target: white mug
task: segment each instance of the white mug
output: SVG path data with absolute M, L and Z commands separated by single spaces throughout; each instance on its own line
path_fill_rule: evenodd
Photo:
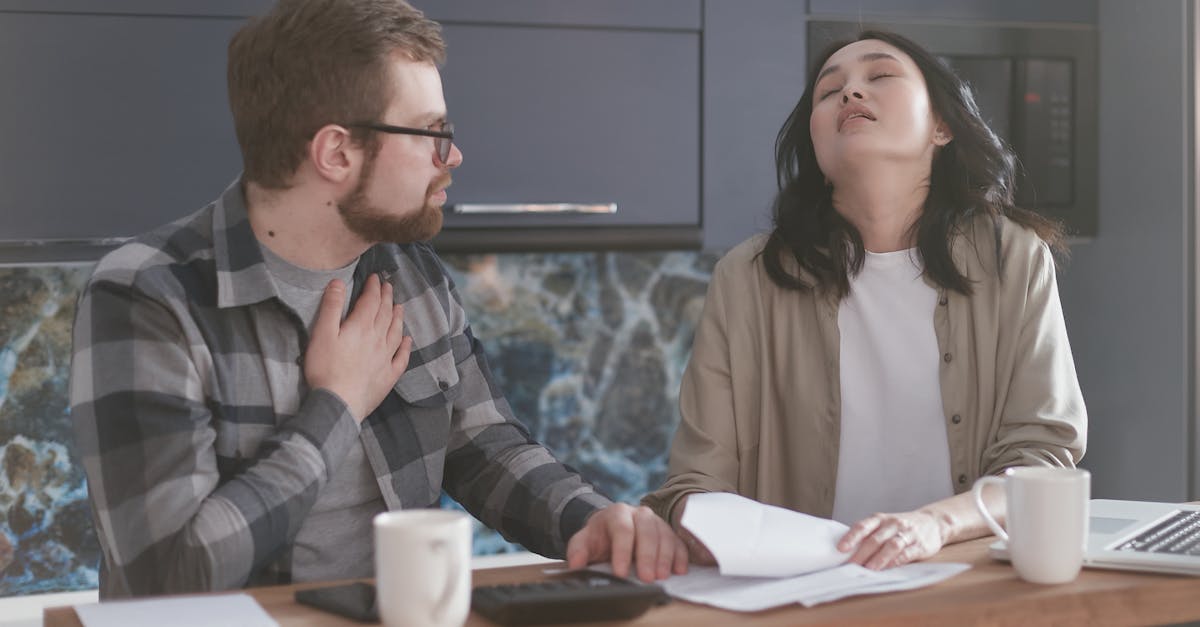
M 1044 584 L 1066 583 L 1075 579 L 1081 567 L 1088 536 L 1088 506 L 1090 495 L 1090 472 L 1080 469 L 1049 467 L 1016 467 L 1007 469 L 1003 477 L 983 476 L 973 485 L 973 498 L 977 508 L 992 531 L 1007 543 L 1009 557 L 1018 575 L 1026 581 Z M 1004 485 L 1007 502 L 1007 533 L 988 512 L 982 500 L 982 488 L 990 483 Z
M 469 610 L 471 579 L 470 561 L 472 542 L 470 518 L 464 513 L 450 510 L 423 509 L 386 512 L 374 517 L 376 597 L 381 621 L 388 627 L 420 626 L 425 627 L 457 626 L 465 623 Z

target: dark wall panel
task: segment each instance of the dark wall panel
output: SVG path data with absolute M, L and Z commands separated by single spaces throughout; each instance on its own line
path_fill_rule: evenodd
M 726 250 L 755 232 L 771 228 L 770 206 L 776 191 L 774 157 L 775 137 L 803 91 L 805 76 L 805 18 L 803 4 L 792 0 L 707 0 L 705 5 L 704 186 L 705 249 Z
M 1071 259 L 1060 276 L 1060 291 L 1090 422 L 1089 447 L 1083 464 L 1091 470 L 1093 497 L 1182 500 L 1197 498 L 1193 438 L 1196 432 L 1189 406 L 1189 394 L 1195 374 L 1191 354 L 1196 276 L 1190 265 L 1195 245 L 1194 201 L 1188 193 L 1193 175 L 1189 131 L 1195 104 L 1190 98 L 1194 76 L 1189 43 L 1193 18 L 1183 1 L 1132 3 L 1122 0 L 1100 0 L 1099 51 L 1101 113 L 1099 131 L 1099 200 L 1101 230 L 1096 238 L 1073 245 Z

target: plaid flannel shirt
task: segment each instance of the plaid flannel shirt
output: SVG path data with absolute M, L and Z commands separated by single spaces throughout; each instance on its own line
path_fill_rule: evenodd
M 452 281 L 427 243 L 375 245 L 362 256 L 356 270 L 354 299 L 369 272 L 391 277 L 396 301 L 405 303 L 405 326 L 415 342 L 407 370 L 377 409 L 358 427 L 341 399 L 326 389 L 307 390 L 301 365 L 308 339 L 304 323 L 278 299 L 249 222 L 239 180 L 216 201 L 197 213 L 134 240 L 101 259 L 80 299 L 74 330 L 70 394 L 73 423 L 87 478 L 94 520 L 102 550 L 101 595 L 109 597 L 224 589 L 289 581 L 289 546 L 318 494 L 351 446 L 362 444 L 388 509 L 436 507 L 443 489 L 485 523 L 536 552 L 561 557 L 567 539 L 609 501 L 531 438 L 491 379 L 481 343 L 474 338 Z

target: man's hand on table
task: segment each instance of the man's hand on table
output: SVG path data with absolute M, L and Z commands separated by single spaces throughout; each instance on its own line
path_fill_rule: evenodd
M 574 569 L 598 562 L 610 561 L 614 574 L 622 577 L 629 576 L 632 564 L 639 579 L 648 582 L 665 579 L 674 574 L 687 573 L 688 550 L 666 522 L 645 506 L 635 507 L 625 504 L 617 503 L 593 514 L 582 529 L 569 539 L 567 550 L 568 567 Z

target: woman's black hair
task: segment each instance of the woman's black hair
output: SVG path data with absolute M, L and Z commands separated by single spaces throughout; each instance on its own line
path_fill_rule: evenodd
M 969 86 L 938 59 L 911 40 L 894 33 L 874 30 L 861 32 L 856 41 L 880 40 L 906 53 L 923 74 L 933 111 L 948 129 L 953 141 L 934 152 L 927 200 L 913 228 L 925 274 L 938 286 L 970 295 L 971 283 L 956 266 L 951 255 L 951 240 L 979 216 L 988 216 L 998 225 L 1001 215 L 1031 229 L 1057 252 L 1066 252 L 1059 223 L 1014 205 L 1015 156 L 983 121 Z M 833 53 L 852 42 L 846 41 L 829 46 L 810 69 L 806 90 L 781 129 L 776 140 L 777 195 L 773 205 L 774 227 L 761 253 L 768 276 L 780 287 L 800 290 L 833 289 L 840 297 L 849 293 L 849 277 L 861 270 L 866 252 L 857 229 L 832 207 L 832 190 L 817 163 L 810 130 L 815 84 L 820 70 Z M 802 272 L 794 274 L 787 269 L 786 258 L 794 258 Z M 999 251 L 999 228 L 993 230 Z

